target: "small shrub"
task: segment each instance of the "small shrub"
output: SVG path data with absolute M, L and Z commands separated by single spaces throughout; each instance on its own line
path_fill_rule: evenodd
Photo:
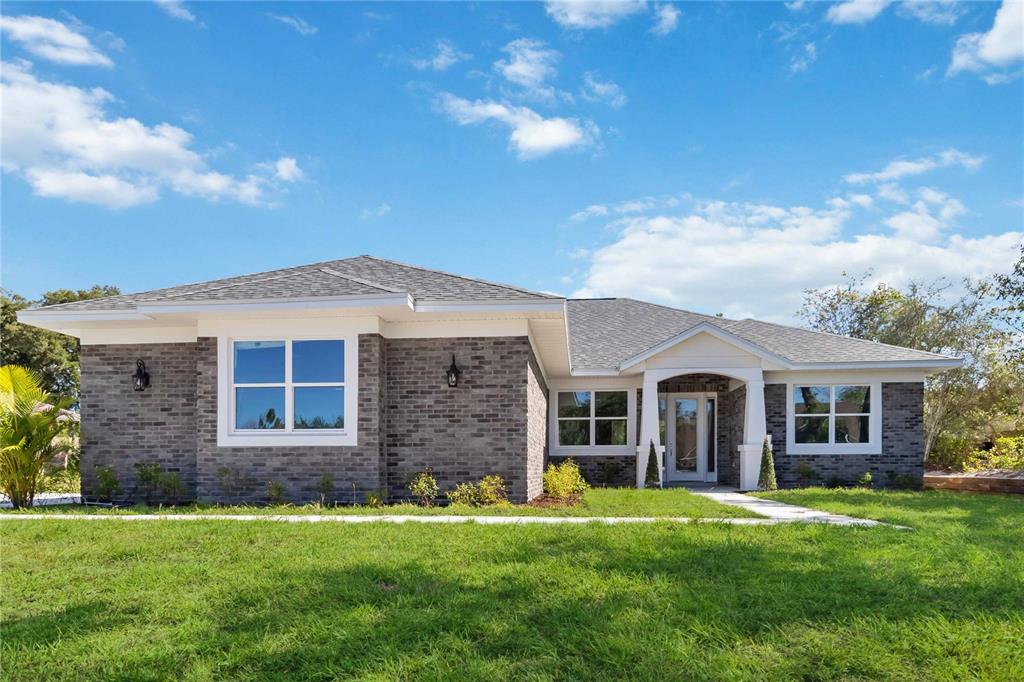
M 866 471 L 858 477 L 857 482 L 858 487 L 867 488 L 871 488 L 872 486 L 873 477 L 870 471 Z
M 456 484 L 455 489 L 446 493 L 446 496 L 452 505 L 476 506 L 480 504 L 480 489 L 477 484 L 470 482 Z
M 267 481 L 266 489 L 268 498 L 271 504 L 278 505 L 282 504 L 284 500 L 284 485 L 280 481 L 274 480 Z
M 318 480 L 317 491 L 319 495 L 319 502 L 320 506 L 325 506 L 327 498 L 332 494 L 335 488 L 332 476 L 325 474 Z
M 621 478 L 623 468 L 621 462 L 617 459 L 607 459 L 602 461 L 599 465 L 600 478 L 602 486 L 607 487 L 612 487 L 617 486 Z
M 506 503 L 508 498 L 506 486 L 503 479 L 500 475 L 488 475 L 483 477 L 477 487 L 478 491 L 478 503 L 481 505 L 496 505 Z
M 153 500 L 160 488 L 163 476 L 163 470 L 161 465 L 157 462 L 145 463 L 136 465 L 136 477 L 137 485 L 141 490 L 144 501 L 147 505 L 152 504 Z
M 806 487 L 811 485 L 815 478 L 815 473 L 813 467 L 808 462 L 802 461 L 797 464 L 796 472 L 798 483 L 801 487 Z
M 964 470 L 965 465 L 976 451 L 976 443 L 972 438 L 941 433 L 937 437 L 928 455 L 926 467 L 931 470 L 948 470 L 959 471 Z
M 1008 469 L 1013 470 L 1024 469 L 1024 437 L 1003 437 L 997 438 L 992 450 L 976 450 L 965 460 L 964 467 L 965 471 L 975 471 L 1001 469 Z
M 222 467 L 217 470 L 217 477 L 218 485 L 224 497 L 229 501 L 237 499 L 246 488 L 248 484 L 248 479 L 243 474 L 228 467 Z
M 181 501 L 185 493 L 185 488 L 184 483 L 179 473 L 175 472 L 166 472 L 161 477 L 159 484 L 160 493 L 170 504 L 176 504 Z
M 767 437 L 763 441 L 761 463 L 758 486 L 762 490 L 777 490 L 778 488 L 771 444 Z
M 366 505 L 375 508 L 379 508 L 384 506 L 386 497 L 386 491 L 382 490 L 377 491 L 371 491 L 366 494 Z
M 551 497 L 558 500 L 567 500 L 574 496 L 583 494 L 589 487 L 580 472 L 578 465 L 572 459 L 567 459 L 559 464 L 550 463 L 543 477 L 544 490 Z
M 840 476 L 833 474 L 827 479 L 826 486 L 830 488 L 838 488 L 845 487 L 846 483 Z
M 645 487 L 661 487 L 661 479 L 658 464 L 658 458 L 655 446 L 652 439 L 650 444 L 645 473 Z
M 94 487 L 95 496 L 101 501 L 108 502 L 113 502 L 115 498 L 121 491 L 121 486 L 116 471 L 111 467 L 100 467 L 96 469 L 96 483 Z
M 408 484 L 408 488 L 413 496 L 421 506 L 428 507 L 432 506 L 439 492 L 439 488 L 436 480 L 429 469 L 415 474 Z

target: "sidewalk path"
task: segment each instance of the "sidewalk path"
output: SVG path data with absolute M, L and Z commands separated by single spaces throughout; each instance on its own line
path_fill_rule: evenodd
M 751 496 L 734 491 L 692 490 L 692 493 L 723 504 L 739 507 L 766 517 L 773 522 L 790 522 L 823 523 L 846 526 L 889 526 L 910 530 L 905 526 L 897 526 L 874 520 L 857 518 L 814 509 Z

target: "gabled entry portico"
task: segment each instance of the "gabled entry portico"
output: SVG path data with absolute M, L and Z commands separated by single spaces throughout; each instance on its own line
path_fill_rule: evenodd
M 651 443 L 654 444 L 662 480 L 718 480 L 718 465 L 712 473 L 707 451 L 723 440 L 717 438 L 717 431 L 722 425 L 716 417 L 712 423 L 708 418 L 709 402 L 713 400 L 715 417 L 719 408 L 717 398 L 707 394 L 659 392 L 659 384 L 667 380 L 694 375 L 719 375 L 730 378 L 731 384 L 745 388 L 743 405 L 734 418 L 742 418 L 741 442 L 736 445 L 739 464 L 738 486 L 743 490 L 756 490 L 759 472 L 761 453 L 766 433 L 763 371 L 759 368 L 725 367 L 674 367 L 644 369 L 639 442 L 637 448 L 637 486 L 643 487 Z M 694 410 L 694 442 L 685 444 L 694 454 L 680 450 L 682 437 L 676 417 Z M 715 442 L 708 442 L 713 422 L 716 433 Z M 672 462 L 666 462 L 667 446 L 671 447 Z M 665 423 L 666 444 L 662 439 L 662 418 Z M 719 452 L 721 458 L 732 454 Z

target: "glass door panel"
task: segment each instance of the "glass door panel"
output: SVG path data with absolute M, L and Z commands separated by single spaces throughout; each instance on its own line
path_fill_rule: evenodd
M 710 475 L 716 473 L 716 443 L 717 439 L 716 426 L 716 399 L 712 397 L 705 398 L 705 414 L 706 426 L 705 430 L 706 436 L 705 442 L 706 460 L 706 473 Z
M 676 471 L 680 473 L 698 473 L 698 398 L 676 398 L 674 402 L 675 408 L 675 450 L 674 455 Z

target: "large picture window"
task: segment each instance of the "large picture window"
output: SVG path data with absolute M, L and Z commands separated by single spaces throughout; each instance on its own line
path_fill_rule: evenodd
M 307 432 L 315 430 L 343 430 L 345 426 L 345 344 L 343 340 L 281 340 L 233 341 L 231 351 L 231 391 L 233 403 L 233 430 L 237 432 Z
M 878 429 L 877 396 L 878 387 L 868 384 L 852 384 L 793 384 L 790 396 L 791 436 L 789 440 L 794 451 L 807 452 L 815 448 L 822 451 L 851 452 L 863 452 L 876 446 Z
M 558 446 L 624 446 L 627 442 L 628 420 L 628 391 L 559 391 L 557 398 Z

